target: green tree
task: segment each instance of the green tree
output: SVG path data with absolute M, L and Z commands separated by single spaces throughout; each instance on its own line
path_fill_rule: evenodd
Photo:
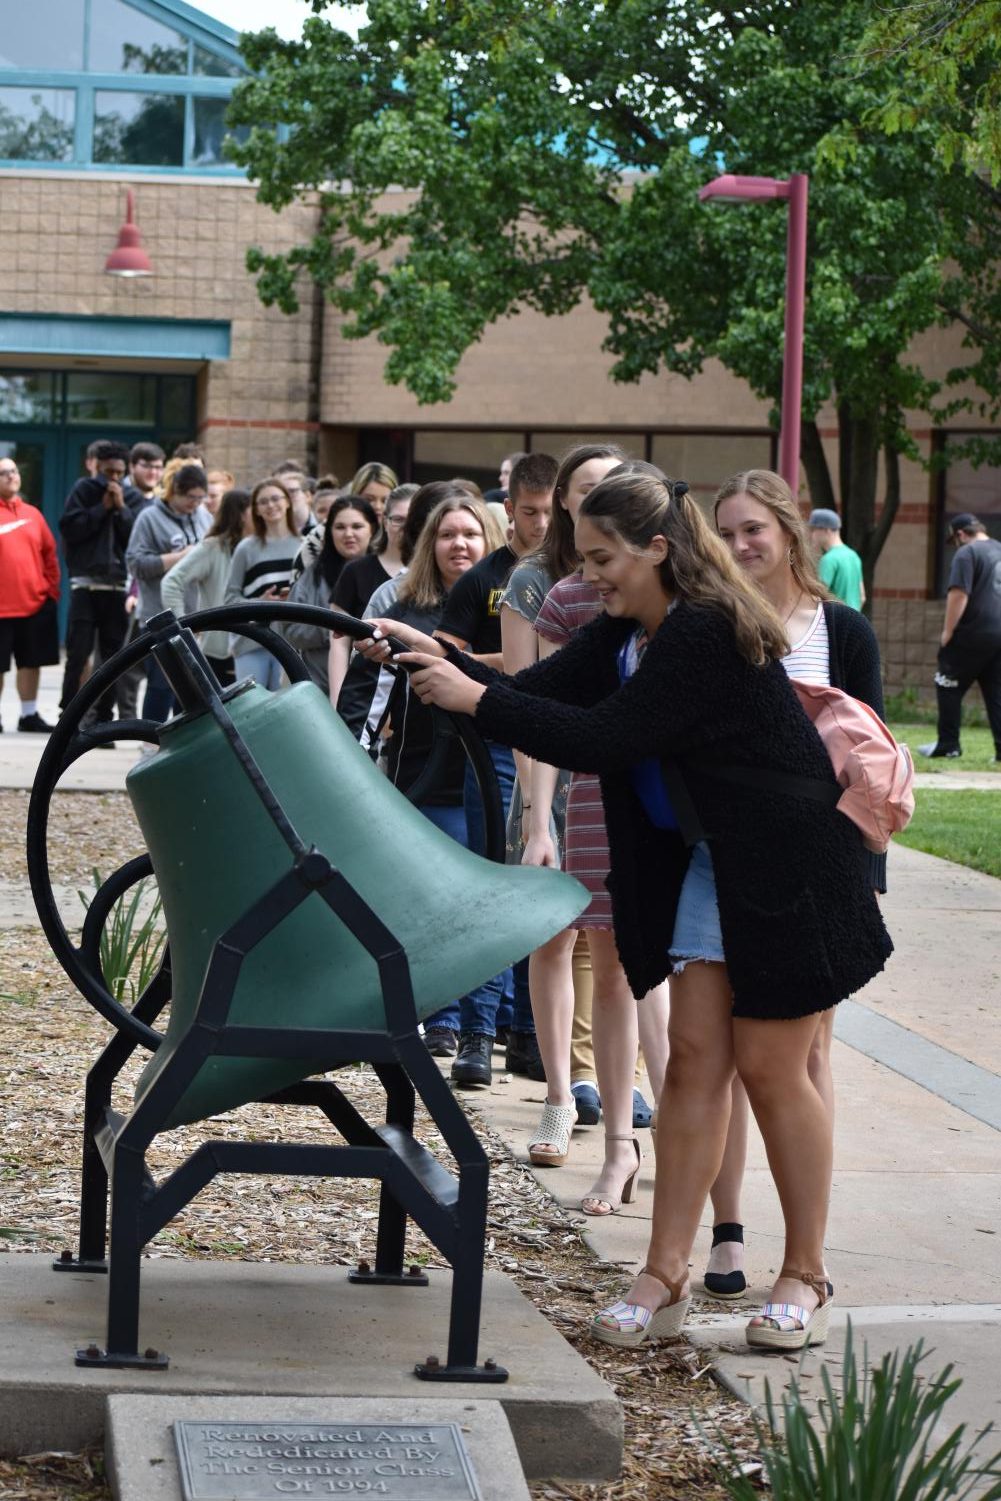
M 834 162 L 850 160 L 864 134 L 875 132 L 927 142 L 941 163 L 966 169 L 971 193 L 978 201 L 970 219 L 969 234 L 956 237 L 951 265 L 944 277 L 939 301 L 946 316 L 964 328 L 964 348 L 974 354 L 948 373 L 936 415 L 949 416 L 968 411 L 995 424 L 1001 422 L 1001 78 L 1001 0 L 907 0 L 892 7 L 870 0 L 868 20 L 852 59 L 853 74 L 864 83 L 873 68 L 889 76 L 889 88 L 856 120 L 848 120 L 824 142 L 823 152 Z M 1001 465 L 1001 438 L 988 434 L 951 445 L 952 454 Z M 973 381 L 979 394 L 954 399 L 955 388 Z
M 858 62 L 862 71 L 871 65 L 894 64 L 899 78 L 872 112 L 871 118 L 889 134 L 910 131 L 932 115 L 938 124 L 936 150 L 947 163 L 962 162 L 972 172 L 985 175 L 996 188 L 1001 181 L 1001 0 L 909 0 L 893 7 L 872 5 L 872 17 L 858 45 Z
M 523 304 L 550 314 L 568 311 L 585 294 L 608 316 L 614 378 L 630 381 L 661 366 L 691 377 L 715 356 L 777 409 L 781 389 L 786 215 L 768 202 L 727 212 L 697 204 L 697 187 L 721 170 L 769 175 L 812 174 L 803 453 L 813 502 L 830 505 L 835 489 L 816 420 L 821 404 L 832 398 L 840 415 L 839 475 L 846 536 L 863 553 L 868 581 L 899 502 L 898 455 L 911 449 L 902 413 L 931 404 L 939 390 L 906 355 L 913 335 L 946 318 L 943 265 L 980 207 L 967 173 L 936 158 L 929 132 L 893 138 L 860 129 L 851 156 L 837 161 L 817 148 L 843 120 L 861 121 L 891 86 L 894 63 L 873 64 L 861 76 L 851 62 L 868 14 L 861 0 L 762 0 L 750 6 L 700 0 L 478 0 L 370 0 L 368 23 L 355 41 L 317 15 L 306 21 L 302 42 L 281 42 L 271 30 L 244 40 L 244 56 L 257 75 L 238 87 L 228 120 L 253 128 L 234 155 L 258 182 L 258 198 L 280 210 L 302 192 L 316 192 L 320 207 L 317 235 L 282 256 L 251 249 L 247 260 L 264 301 L 294 311 L 300 277 L 313 278 L 344 315 L 347 337 L 375 334 L 388 346 L 387 379 L 405 383 L 424 403 L 450 397 L 459 358 L 489 324 Z M 877 521 L 879 454 L 886 458 L 882 514 Z

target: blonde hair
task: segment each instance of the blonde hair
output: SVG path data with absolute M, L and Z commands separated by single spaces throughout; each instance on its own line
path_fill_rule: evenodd
M 718 508 L 725 500 L 744 494 L 767 509 L 778 521 L 788 541 L 788 562 L 796 584 L 808 597 L 818 601 L 828 601 L 832 596 L 818 577 L 810 548 L 806 525 L 788 483 L 774 471 L 753 469 L 735 474 L 724 481 L 717 491 L 714 506 L 714 516 L 718 529 Z
M 224 485 L 226 489 L 232 489 L 235 485 L 235 480 L 233 475 L 228 471 L 219 469 L 215 469 L 208 472 L 207 479 L 209 483 L 220 483 Z
M 710 528 L 684 482 L 673 483 L 654 465 L 632 460 L 613 469 L 586 497 L 579 513 L 606 535 L 617 535 L 632 553 L 644 554 L 654 536 L 664 536 L 669 550 L 659 569 L 666 590 L 690 603 L 723 612 L 732 625 L 738 651 L 755 666 L 784 656 L 790 648 L 781 620 L 754 584 L 747 579 L 719 537 Z
M 173 494 L 174 482 L 180 470 L 190 464 L 191 460 L 185 457 L 178 457 L 174 456 L 168 461 L 164 467 L 161 478 L 160 487 L 160 495 L 165 501 L 169 501 Z
M 379 462 L 373 461 L 361 466 L 354 475 L 347 489 L 350 494 L 361 494 L 367 485 L 374 483 L 384 485 L 391 491 L 398 486 L 399 481 L 394 471 L 388 466 Z
M 409 602 L 421 609 L 431 609 L 440 604 L 447 590 L 437 564 L 435 550 L 438 534 L 447 515 L 459 510 L 466 510 L 477 520 L 483 533 L 485 545 L 484 556 L 502 546 L 504 539 L 496 522 L 480 499 L 468 494 L 461 493 L 449 496 L 439 502 L 430 513 L 420 532 L 408 570 L 401 582 L 397 598 L 402 602 Z

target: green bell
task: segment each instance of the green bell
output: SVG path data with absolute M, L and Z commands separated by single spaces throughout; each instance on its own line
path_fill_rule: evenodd
M 254 686 L 230 697 L 227 710 L 295 830 L 335 865 L 406 950 L 418 1018 L 424 1018 L 484 982 L 571 924 L 588 902 L 580 883 L 554 870 L 497 865 L 470 852 L 436 828 L 383 777 L 314 684 L 300 683 L 275 694 Z M 204 713 L 165 725 L 158 754 L 133 766 L 126 784 L 149 851 L 163 903 L 171 952 L 173 991 L 165 1039 L 148 1064 L 136 1088 L 137 1103 L 166 1066 L 195 1017 L 207 965 L 217 940 L 292 866 L 292 856 L 212 716 Z M 385 1009 L 376 964 L 318 893 L 312 893 L 249 953 L 240 972 L 229 1013 L 230 1025 L 337 1030 L 386 1029 Z M 305 1056 L 300 1060 L 212 1056 L 198 1070 L 165 1124 L 173 1126 L 205 1118 L 260 1098 L 331 1066 L 334 1060 Z

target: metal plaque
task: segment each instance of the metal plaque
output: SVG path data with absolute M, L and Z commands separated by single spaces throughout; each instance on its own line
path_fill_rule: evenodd
M 458 1424 L 392 1423 L 280 1422 L 269 1423 L 230 1421 L 175 1421 L 174 1425 L 184 1501 L 274 1501 L 283 1497 L 302 1497 L 317 1501 L 330 1497 L 385 1498 L 389 1501 L 482 1501 Z

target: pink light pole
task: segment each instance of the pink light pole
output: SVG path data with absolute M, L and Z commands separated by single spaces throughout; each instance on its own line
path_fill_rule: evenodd
M 808 174 L 797 173 L 784 180 L 773 178 L 724 174 L 699 189 L 700 201 L 714 200 L 724 202 L 771 199 L 789 199 L 787 244 L 785 322 L 779 470 L 796 496 L 799 488 L 807 228 Z

